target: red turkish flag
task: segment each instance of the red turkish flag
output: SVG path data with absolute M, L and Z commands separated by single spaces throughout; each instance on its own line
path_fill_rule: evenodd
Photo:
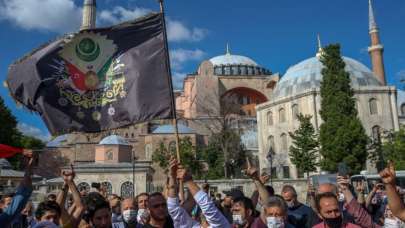
M 18 148 L 2 144 L 0 144 L 0 158 L 6 158 L 11 157 L 18 153 L 22 153 L 23 151 L 23 149 L 22 148 Z

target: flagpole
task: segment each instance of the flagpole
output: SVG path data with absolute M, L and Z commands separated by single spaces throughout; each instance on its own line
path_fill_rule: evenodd
M 180 152 L 179 143 L 179 136 L 177 120 L 176 110 L 174 94 L 173 89 L 172 75 L 171 73 L 170 58 L 169 54 L 168 43 L 166 25 L 165 17 L 164 4 L 164 0 L 158 0 L 160 5 L 160 11 L 162 15 L 163 19 L 163 33 L 165 42 L 166 54 L 166 67 L 169 74 L 169 81 L 171 100 L 172 111 L 173 121 L 173 125 L 175 130 L 176 146 L 176 153 L 178 162 L 181 162 Z

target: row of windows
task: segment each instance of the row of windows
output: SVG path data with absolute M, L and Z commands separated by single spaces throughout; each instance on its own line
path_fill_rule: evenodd
M 133 197 L 134 187 L 133 183 L 129 181 L 125 182 L 121 185 L 121 197 L 124 198 L 128 198 Z M 82 182 L 78 184 L 77 187 L 79 191 L 86 190 L 88 193 L 90 190 L 90 186 L 89 184 L 85 182 Z M 107 194 L 109 195 L 113 194 L 112 190 L 112 186 L 110 182 L 102 182 L 101 185 L 105 187 Z
M 369 101 L 369 114 L 372 115 L 378 115 L 379 113 L 378 107 L 378 103 L 377 99 L 373 98 L 372 97 Z M 286 112 L 284 108 L 280 108 L 278 111 L 278 122 L 281 123 L 286 122 Z M 292 111 L 292 120 L 296 120 L 299 113 L 299 108 L 297 104 L 293 104 L 291 107 Z M 268 110 L 267 115 L 267 126 L 268 124 L 270 126 L 274 124 L 274 119 L 273 112 Z M 401 111 L 405 116 L 405 105 L 404 103 L 401 107 Z
M 236 65 L 232 66 L 218 66 L 214 67 L 214 74 L 217 75 L 256 75 L 271 74 L 271 72 L 270 71 L 260 67 L 248 66 L 243 66 Z
M 279 123 L 283 123 L 286 122 L 286 112 L 284 108 L 280 108 L 278 111 L 278 121 Z M 297 104 L 293 104 L 291 108 L 292 108 L 292 119 L 295 120 L 296 120 L 299 113 L 299 108 Z M 271 111 L 267 112 L 267 124 L 270 126 L 274 124 L 274 118 L 273 113 L 274 112 Z

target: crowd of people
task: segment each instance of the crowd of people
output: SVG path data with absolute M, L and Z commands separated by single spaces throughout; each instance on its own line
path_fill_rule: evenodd
M 257 169 L 248 162 L 245 173 L 254 183 L 256 190 L 251 197 L 246 196 L 243 192 L 237 189 L 231 189 L 222 197 L 221 193 L 210 194 L 208 183 L 200 187 L 193 179 L 192 174 L 173 157 L 170 161 L 167 184 L 163 192 L 147 193 L 142 193 L 133 198 L 122 198 L 115 194 L 107 195 L 102 191 L 88 191 L 78 189 L 74 182 L 75 174 L 73 167 L 68 171 L 62 172 L 64 183 L 63 187 L 57 195 L 50 194 L 34 210 L 33 203 L 29 201 L 32 193 L 32 152 L 26 151 L 24 155 L 27 161 L 25 175 L 15 194 L 2 196 L 0 203 L 1 212 L 0 217 L 0 228 L 21 228 L 62 227 L 71 228 L 75 227 L 92 228 L 201 228 L 229 228 L 280 228 L 303 227 L 326 228 L 355 228 L 360 227 L 367 228 L 390 227 L 397 228 L 404 227 L 405 215 L 403 192 L 396 185 L 394 168 L 392 163 L 380 173 L 382 183 L 376 183 L 370 193 L 364 195 L 364 183 L 356 183 L 352 185 L 348 176 L 337 176 L 337 183 L 324 183 L 308 187 L 307 202 L 300 202 L 295 187 L 291 185 L 284 185 L 279 193 L 275 193 L 272 186 L 266 185 L 269 178 L 265 175 L 260 175 Z

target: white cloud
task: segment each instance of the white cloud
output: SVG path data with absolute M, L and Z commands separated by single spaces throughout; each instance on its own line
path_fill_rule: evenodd
M 170 18 L 166 18 L 167 20 L 167 30 L 168 40 L 174 42 L 186 41 L 191 42 L 195 42 L 200 41 L 205 38 L 208 33 L 208 30 L 200 28 L 195 27 L 189 28 L 183 23 L 177 20 L 174 20 Z M 116 6 L 111 10 L 102 10 L 99 14 L 98 20 L 99 18 L 100 23 L 109 25 L 118 23 L 129 20 L 132 20 L 145 15 L 150 12 L 152 12 L 152 10 L 145 8 L 137 7 L 132 9 L 128 9 L 120 6 Z
M 132 20 L 145 15 L 152 11 L 149 9 L 143 8 L 139 8 L 139 7 L 132 10 L 119 6 L 115 6 L 112 10 L 102 10 L 99 14 L 99 18 L 102 23 L 115 24 L 125 21 Z
M 80 27 L 81 17 L 81 8 L 76 6 L 73 0 L 0 0 L 0 20 L 6 20 L 22 28 L 29 30 L 33 29 L 51 31 L 60 33 L 69 32 L 77 29 Z
M 190 50 L 180 48 L 178 49 L 174 49 L 170 51 L 170 56 L 172 69 L 179 70 L 183 68 L 183 64 L 188 61 L 196 61 L 200 60 L 204 57 L 206 53 L 200 49 Z
M 49 133 L 45 133 L 38 128 L 28 124 L 24 123 L 19 123 L 17 126 L 17 127 L 24 135 L 34 137 L 39 139 L 45 142 L 49 141 L 51 139 L 51 135 Z
M 203 40 L 207 35 L 208 34 L 208 30 L 200 28 L 195 27 L 193 28 L 189 28 L 185 26 L 182 22 L 175 20 L 173 20 L 169 18 L 167 21 L 167 28 L 168 40 L 171 41 L 175 42 L 184 41 L 194 42 Z

